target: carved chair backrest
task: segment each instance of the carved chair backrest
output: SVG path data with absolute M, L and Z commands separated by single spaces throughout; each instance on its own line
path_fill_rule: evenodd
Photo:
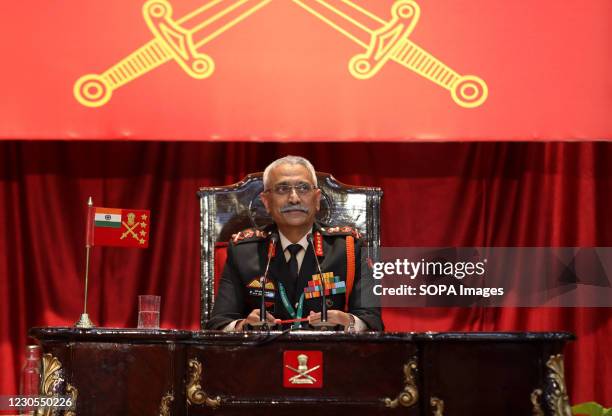
M 214 289 L 219 267 L 215 262 L 218 248 L 226 244 L 234 233 L 249 227 L 260 227 L 272 222 L 260 199 L 260 194 L 263 190 L 262 173 L 248 174 L 242 181 L 231 185 L 216 187 L 201 187 L 197 193 L 200 204 L 201 283 L 201 327 L 204 328 L 206 322 L 209 318 L 214 304 Z M 364 187 L 347 185 L 338 181 L 330 174 L 317 172 L 318 185 L 322 192 L 321 209 L 316 218 L 321 221 L 332 226 L 339 225 L 348 225 L 356 228 L 363 234 L 365 254 L 376 257 L 380 246 L 380 202 L 383 194 L 381 189 L 376 187 Z

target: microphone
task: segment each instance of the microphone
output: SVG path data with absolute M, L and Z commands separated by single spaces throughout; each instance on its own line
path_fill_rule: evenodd
M 268 327 L 268 324 L 266 320 L 265 288 L 265 284 L 269 273 L 269 269 L 272 258 L 274 257 L 277 243 L 278 243 L 279 237 L 277 233 L 272 233 L 268 245 L 267 262 L 264 274 L 260 278 L 261 293 L 260 306 L 260 321 L 251 325 L 253 327 L 258 329 Z
M 320 278 L 321 283 L 322 293 L 321 322 L 310 325 L 320 330 L 331 330 L 333 326 L 327 322 L 327 308 L 326 291 L 325 280 L 323 276 L 322 270 L 318 259 L 314 245 L 312 234 L 311 233 L 307 235 L 307 239 L 308 243 L 312 246 L 315 256 L 315 260 Z

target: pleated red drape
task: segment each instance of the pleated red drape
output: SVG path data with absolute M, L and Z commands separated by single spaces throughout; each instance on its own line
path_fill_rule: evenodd
M 382 187 L 385 193 L 382 205 L 382 243 L 387 246 L 612 246 L 612 143 L 476 143 L 406 144 L 365 143 L 339 144 L 104 142 L 18 142 L 0 142 L 0 363 L 2 370 L 0 394 L 17 393 L 17 377 L 30 326 L 72 325 L 80 316 L 82 305 L 86 199 L 92 195 L 96 206 L 152 209 L 152 231 L 149 250 L 95 248 L 92 256 L 89 312 L 98 326 L 133 327 L 136 323 L 136 295 L 148 293 L 162 295 L 162 327 L 197 329 L 199 320 L 199 215 L 195 192 L 199 186 L 229 184 L 241 179 L 245 174 L 263 169 L 272 159 L 289 153 L 302 155 L 312 160 L 318 170 L 330 172 L 345 183 Z M 416 331 L 568 330 L 577 334 L 578 340 L 567 349 L 566 362 L 571 400 L 575 403 L 591 399 L 612 406 L 612 308 L 428 308 L 385 310 L 384 315 L 387 330 Z

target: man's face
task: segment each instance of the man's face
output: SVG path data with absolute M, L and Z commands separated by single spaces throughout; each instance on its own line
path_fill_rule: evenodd
M 305 166 L 298 164 L 281 164 L 269 172 L 269 187 L 267 191 L 261 194 L 262 200 L 267 211 L 280 229 L 293 228 L 300 229 L 311 227 L 320 208 L 320 190 L 315 188 L 308 170 Z

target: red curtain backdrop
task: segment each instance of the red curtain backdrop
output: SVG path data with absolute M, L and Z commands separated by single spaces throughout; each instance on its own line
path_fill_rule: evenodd
M 97 206 L 150 209 L 152 231 L 149 250 L 95 248 L 92 254 L 89 313 L 96 325 L 108 327 L 135 327 L 138 293 L 162 295 L 162 327 L 196 329 L 199 321 L 199 213 L 195 192 L 199 186 L 231 184 L 250 172 L 259 171 L 277 157 L 290 153 L 302 155 L 312 160 L 318 170 L 332 172 L 339 180 L 352 184 L 381 186 L 385 193 L 382 205 L 382 243 L 387 246 L 612 246 L 612 163 L 612 143 L 540 143 L 344 144 L 214 143 L 32 142 L 0 142 L 0 365 L 3 369 L 0 384 L 0 394 L 14 394 L 28 329 L 33 326 L 72 325 L 80 316 L 82 305 L 86 200 L 91 194 Z M 572 403 L 592 400 L 612 405 L 611 308 L 520 309 L 516 308 L 397 309 L 383 311 L 388 331 L 504 331 L 508 330 L 573 331 L 579 338 L 567 348 L 566 363 Z

